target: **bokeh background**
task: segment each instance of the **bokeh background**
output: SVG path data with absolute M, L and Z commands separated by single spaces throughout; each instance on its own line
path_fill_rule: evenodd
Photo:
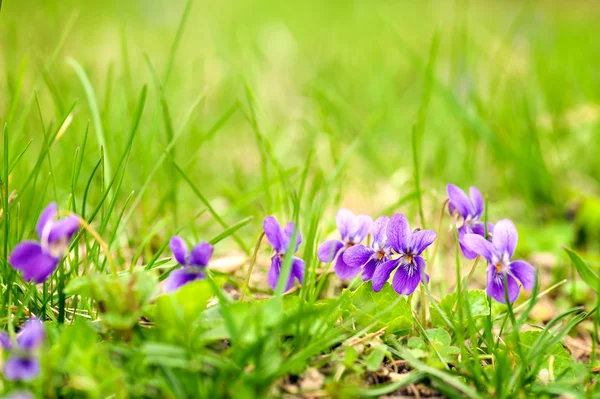
M 445 184 L 475 185 L 488 195 L 490 220 L 509 216 L 519 226 L 523 253 L 542 254 L 547 265 L 567 265 L 559 245 L 577 246 L 595 265 L 600 244 L 600 47 L 598 22 L 600 6 L 597 2 L 447 1 L 194 1 L 62 1 L 4 0 L 0 16 L 0 122 L 8 126 L 10 154 L 17 155 L 33 140 L 11 175 L 11 184 L 18 191 L 35 166 L 46 139 L 70 114 L 68 124 L 40 167 L 50 174 L 48 186 L 38 180 L 17 194 L 25 211 L 27 200 L 41 195 L 65 202 L 74 191 L 81 199 L 101 155 L 98 125 L 104 133 L 106 161 L 115 169 L 123 153 L 142 87 L 148 85 L 147 100 L 122 186 L 118 190 L 122 207 L 133 190 L 138 201 L 128 221 L 129 241 L 166 217 L 165 237 L 204 208 L 173 166 L 172 158 L 227 220 L 233 221 L 249 215 L 284 212 L 285 189 L 266 196 L 263 182 L 287 180 L 292 187 L 300 186 L 303 169 L 310 158 L 308 180 L 326 179 L 344 162 L 331 203 L 374 214 L 392 209 L 415 215 L 412 129 L 416 123 L 421 131 L 416 138 L 427 219 L 434 225 L 445 195 Z M 102 170 L 92 176 L 87 201 L 102 197 Z M 79 180 L 73 180 L 73 166 L 90 124 Z M 76 65 L 88 78 L 96 104 L 92 105 Z M 259 223 L 243 228 L 248 235 L 255 234 Z M 212 227 L 208 220 L 196 234 Z

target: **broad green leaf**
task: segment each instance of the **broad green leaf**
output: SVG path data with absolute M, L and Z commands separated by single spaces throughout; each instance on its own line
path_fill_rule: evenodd
M 469 290 L 468 295 L 469 305 L 471 320 L 475 320 L 490 315 L 490 310 L 486 293 L 482 290 Z M 458 320 L 457 303 L 457 292 L 453 292 L 442 299 L 439 306 L 448 320 Z M 430 307 L 431 315 L 431 322 L 434 327 L 447 327 L 446 322 L 434 306 Z M 465 305 L 465 309 L 463 313 L 464 317 L 464 324 L 468 323 L 467 314 L 466 301 L 463 300 L 463 304 Z
M 412 312 L 406 298 L 399 295 L 394 291 L 390 284 L 386 283 L 380 292 L 374 292 L 370 281 L 364 283 L 354 292 L 350 296 L 350 303 L 349 307 L 355 320 L 361 327 L 366 327 L 374 323 L 373 329 L 377 330 L 387 326 L 386 332 L 391 333 L 410 330 L 413 326 Z
M 566 247 L 564 247 L 581 278 L 594 290 L 598 293 L 600 293 L 600 279 L 596 273 L 586 264 L 576 252 Z
M 161 295 L 157 298 L 156 305 L 157 309 L 156 316 L 156 322 L 157 326 L 161 326 L 165 323 L 169 323 L 180 324 L 176 321 L 179 319 L 184 323 L 193 323 L 196 319 L 200 317 L 200 313 L 206 308 L 208 302 L 213 295 L 210 285 L 205 280 L 197 280 L 183 286 L 173 293 Z
M 387 352 L 386 351 L 384 345 L 376 345 L 370 353 L 365 360 L 367 367 L 368 371 L 377 371 L 380 367 L 382 363 Z
M 552 348 L 547 348 L 544 352 L 544 358 L 541 369 L 546 369 L 550 371 L 550 367 L 552 367 L 552 374 L 557 378 L 563 377 L 564 378 L 575 378 L 574 362 L 571 356 L 567 351 L 560 343 L 556 343 Z M 533 347 L 543 332 L 537 331 L 527 331 L 519 334 L 520 338 L 520 342 L 525 356 Z M 553 357 L 552 365 L 550 365 L 550 358 Z

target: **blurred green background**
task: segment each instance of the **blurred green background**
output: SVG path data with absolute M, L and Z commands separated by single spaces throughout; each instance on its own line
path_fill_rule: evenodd
M 100 158 L 99 125 L 104 135 L 106 156 L 113 173 L 124 150 L 142 86 L 148 84 L 148 96 L 123 183 L 118 189 L 122 206 L 132 190 L 136 199 L 145 181 L 149 181 L 129 221 L 131 231 L 146 230 L 161 217 L 173 217 L 170 230 L 180 227 L 203 208 L 164 152 L 175 136 L 169 155 L 229 220 L 282 211 L 281 193 L 273 197 L 260 191 L 266 182 L 288 172 L 291 185 L 301 184 L 299 174 L 311 153 L 310 179 L 329 176 L 342 160 L 347 160 L 333 202 L 376 215 L 414 191 L 411 131 L 416 122 L 423 130 L 417 141 L 428 220 L 439 214 L 448 181 L 462 186 L 477 185 L 489 196 L 491 220 L 506 216 L 516 220 L 528 249 L 560 251 L 560 244 L 573 245 L 597 252 L 600 227 L 600 130 L 600 80 L 599 3 L 592 1 L 447 1 L 231 1 L 81 1 L 4 0 L 0 16 L 0 123 L 7 125 L 11 160 L 33 140 L 10 176 L 25 213 L 28 201 L 41 195 L 65 202 L 73 191 L 81 197 Z M 18 190 L 36 165 L 48 134 L 58 129 L 76 100 L 68 125 L 39 168 L 52 176 L 47 187 L 38 179 L 22 191 Z M 89 121 L 90 129 L 79 180 L 73 181 L 73 167 Z M 96 118 L 76 65 L 80 64 L 89 79 L 98 112 Z M 103 184 L 101 171 L 93 176 L 88 202 L 101 197 Z M 416 205 L 409 201 L 394 210 L 415 213 Z M 261 151 L 270 153 L 270 164 L 261 163 Z M 433 67 L 428 81 L 427 64 Z

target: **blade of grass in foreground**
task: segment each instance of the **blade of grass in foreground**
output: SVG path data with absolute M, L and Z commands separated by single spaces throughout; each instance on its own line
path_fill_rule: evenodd
M 68 58 L 67 62 L 75 71 L 84 89 L 88 102 L 99 144 L 106 149 L 106 141 L 103 128 L 99 110 L 94 89 L 83 67 L 73 58 Z M 107 184 L 110 179 L 111 173 L 110 162 L 105 158 L 104 177 L 105 184 Z
M 177 170 L 188 184 L 192 190 L 200 200 L 204 204 L 211 214 L 215 219 L 223 228 L 228 229 L 231 227 L 226 223 L 212 206 L 208 200 L 200 191 L 193 182 L 181 168 L 174 162 L 175 169 Z M 243 251 L 248 255 L 250 252 L 250 250 L 237 234 L 232 234 L 233 237 Z

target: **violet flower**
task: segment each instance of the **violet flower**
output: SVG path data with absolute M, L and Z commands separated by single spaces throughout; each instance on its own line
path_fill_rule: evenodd
M 470 187 L 469 192 L 469 196 L 460 188 L 452 184 L 447 184 L 447 194 L 449 199 L 448 208 L 450 215 L 456 218 L 460 247 L 463 254 L 467 259 L 476 259 L 477 253 L 466 246 L 463 239 L 465 234 L 476 234 L 485 238 L 485 227 L 484 223 L 480 221 L 484 211 L 484 201 L 480 191 L 474 186 Z M 488 223 L 488 235 L 491 235 L 494 227 L 493 223 Z
M 321 262 L 330 262 L 335 260 L 335 265 L 334 269 L 338 277 L 342 279 L 352 279 L 361 271 L 360 267 L 351 266 L 344 261 L 343 253 L 349 248 L 361 243 L 369 233 L 372 225 L 372 217 L 365 215 L 356 215 L 348 209 L 340 209 L 336 216 L 336 222 L 338 230 L 341 236 L 341 240 L 329 240 L 322 243 L 318 249 L 318 257 Z
M 387 243 L 396 254 L 401 256 L 395 259 L 389 260 L 376 268 L 372 278 L 372 285 L 375 292 L 379 292 L 389 278 L 393 270 L 397 269 L 392 282 L 392 286 L 397 293 L 405 295 L 409 295 L 413 293 L 418 285 L 422 278 L 426 264 L 425 260 L 421 256 L 422 252 L 436 239 L 437 235 L 433 230 L 423 230 L 411 231 L 410 226 L 405 216 L 401 214 L 396 214 L 390 220 L 387 226 Z M 425 274 L 427 281 L 429 281 L 429 276 Z
M 35 317 L 28 320 L 17 335 L 14 342 L 6 332 L 0 332 L 0 345 L 9 352 L 9 356 L 3 367 L 4 377 L 8 380 L 15 380 L 30 381 L 39 375 L 40 371 L 40 362 L 36 352 L 44 340 L 45 334 L 43 323 Z
M 185 242 L 180 236 L 173 236 L 170 241 L 169 246 L 176 260 L 182 267 L 171 272 L 166 281 L 165 288 L 166 293 L 175 291 L 184 285 L 192 281 L 206 278 L 204 270 L 213 254 L 214 247 L 206 242 L 201 242 L 194 247 L 190 253 Z
M 362 277 L 363 281 L 371 280 L 377 267 L 390 259 L 391 249 L 387 244 L 387 240 L 386 231 L 389 220 L 388 216 L 381 216 L 373 222 L 372 231 L 373 242 L 370 247 L 363 245 L 355 245 L 345 250 L 343 254 L 343 260 L 345 264 L 353 268 L 362 268 Z
M 2 399 L 35 399 L 35 397 L 31 392 L 25 391 L 16 391 L 2 397 Z
M 281 267 L 287 251 L 292 250 L 294 254 L 303 240 L 300 231 L 296 231 L 296 241 L 294 245 L 289 245 L 294 233 L 295 225 L 293 222 L 289 222 L 283 230 L 277 221 L 273 216 L 267 216 L 263 222 L 263 230 L 268 240 L 275 252 L 271 259 L 271 266 L 268 275 L 268 281 L 271 288 L 275 290 L 277 286 L 281 272 Z M 292 260 L 291 270 L 284 291 L 288 291 L 292 286 L 295 278 L 302 284 L 305 270 L 305 262 L 298 257 L 294 256 Z
M 16 246 L 9 257 L 9 262 L 13 268 L 22 271 L 24 280 L 40 283 L 46 280 L 52 273 L 69 248 L 72 239 L 79 228 L 79 221 L 77 216 L 71 215 L 61 219 L 56 220 L 57 212 L 57 207 L 56 203 L 52 203 L 44 209 L 36 226 L 36 232 L 40 241 L 39 243 L 35 241 L 23 241 Z
M 505 298 L 504 276 L 506 275 L 508 286 L 508 297 L 511 304 L 518 298 L 520 291 L 517 280 L 520 281 L 524 289 L 528 290 L 532 289 L 535 283 L 536 273 L 535 269 L 528 263 L 521 260 L 511 261 L 518 242 L 518 233 L 512 221 L 504 219 L 496 223 L 494 230 L 494 234 L 491 242 L 476 234 L 466 234 L 464 239 L 469 248 L 475 252 L 488 260 L 487 287 L 487 294 L 499 302 L 506 303 Z

